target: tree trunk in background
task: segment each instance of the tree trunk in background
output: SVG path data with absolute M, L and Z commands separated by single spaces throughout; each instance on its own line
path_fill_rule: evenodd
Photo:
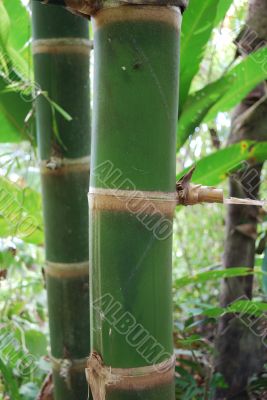
M 89 315 L 88 308 L 89 300 L 88 277 L 89 268 L 88 233 L 88 212 L 87 197 L 89 178 L 90 129 L 89 72 L 89 61 L 90 45 L 87 21 L 73 15 L 60 7 L 46 6 L 33 2 L 32 6 L 33 18 L 33 49 L 36 84 L 57 104 L 72 116 L 73 120 L 69 121 L 57 112 L 46 99 L 46 95 L 39 94 L 36 104 L 38 141 L 42 187 L 45 230 L 46 274 L 51 344 L 51 357 L 53 368 L 54 400 L 87 400 L 88 389 L 84 371 L 89 350 Z
M 92 352 L 88 367 L 88 376 L 94 399 L 119 400 L 175 400 L 174 375 L 172 301 L 172 221 L 175 204 L 176 127 L 178 104 L 178 76 L 180 13 L 179 7 L 157 6 L 153 5 L 138 6 L 134 5 L 102 9 L 94 15 L 95 85 L 92 149 L 92 169 L 90 189 L 90 249 L 92 322 L 91 327 Z
M 262 343 L 263 329 L 252 318 L 248 320 L 243 314 L 243 319 L 239 317 L 228 314 L 220 320 L 216 346 L 216 371 L 223 375 L 228 385 L 228 389 L 218 389 L 214 399 L 248 399 L 247 384 L 250 377 L 262 370 L 265 359 L 265 349 Z M 228 207 L 226 229 L 227 233 L 226 238 L 224 261 L 225 268 L 238 267 L 254 268 L 255 250 L 255 244 L 257 233 L 257 224 L 259 217 L 259 209 L 251 206 L 232 205 Z M 253 90 L 241 104 L 235 109 L 232 119 L 232 124 L 229 145 L 244 140 L 253 140 L 258 141 L 267 140 L 267 103 L 265 82 Z M 246 27 L 237 39 L 238 53 L 244 55 L 253 51 L 260 46 L 266 46 L 267 36 L 267 0 L 250 0 Z M 262 164 L 255 165 L 252 159 L 247 166 L 230 178 L 230 196 L 244 198 L 256 198 L 259 192 L 261 177 Z M 251 299 L 253 288 L 253 276 L 246 277 L 226 279 L 223 284 L 220 304 L 224 307 L 239 299 Z M 257 60 L 262 63 L 262 69 L 267 67 L 265 60 Z

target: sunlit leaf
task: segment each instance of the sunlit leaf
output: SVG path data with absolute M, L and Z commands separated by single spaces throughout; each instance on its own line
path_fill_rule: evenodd
M 29 188 L 21 188 L 16 184 L 3 177 L 0 177 L 0 217 L 1 215 L 0 224 L 0 236 L 4 237 L 11 236 L 16 236 L 30 243 L 42 244 L 43 240 L 43 233 L 41 209 L 41 199 L 40 194 Z
M 250 270 L 252 269 L 244 268 L 228 268 L 230 269 L 218 270 L 214 270 L 202 272 L 198 273 L 199 274 L 190 275 L 180 278 L 175 281 L 175 288 L 178 289 L 184 287 L 188 285 L 197 284 L 203 284 L 209 281 L 216 280 L 220 280 L 225 278 L 229 278 L 241 276 L 247 276 L 252 274 L 254 273 Z
M 192 178 L 193 183 L 211 186 L 217 185 L 223 181 L 232 173 L 241 168 L 246 168 L 246 163 L 244 166 L 244 161 L 251 159 L 260 162 L 267 160 L 267 142 L 256 143 L 247 141 L 242 141 L 242 142 L 217 151 L 207 156 L 202 158 L 195 164 L 196 168 Z M 177 175 L 177 181 L 190 170 L 192 166 L 190 166 Z
M 178 125 L 177 139 L 178 145 L 178 149 L 185 143 L 189 136 L 193 134 L 195 130 L 202 122 L 209 121 L 215 118 L 219 112 L 228 111 L 237 104 L 258 84 L 264 80 L 267 75 L 267 71 L 263 63 L 267 56 L 267 47 L 260 49 L 247 57 L 220 79 L 206 86 L 197 92 L 189 96 L 179 120 Z
M 198 71 L 199 69 L 200 63 L 203 57 L 206 45 L 211 35 L 217 13 L 218 0 L 207 0 L 203 1 L 195 0 L 190 0 L 189 6 L 183 17 L 181 36 L 181 53 L 180 76 L 180 109 L 182 110 L 188 94 L 192 80 Z

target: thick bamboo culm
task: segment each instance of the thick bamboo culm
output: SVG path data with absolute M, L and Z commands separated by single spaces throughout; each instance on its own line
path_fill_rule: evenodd
M 88 212 L 87 196 L 89 180 L 89 165 L 90 143 L 89 59 L 90 47 L 87 21 L 70 13 L 63 8 L 52 6 L 45 6 L 33 1 L 32 6 L 33 28 L 33 46 L 35 77 L 38 92 L 45 91 L 51 100 L 59 105 L 73 118 L 69 122 L 52 107 L 45 95 L 39 93 L 36 103 L 38 143 L 40 161 L 45 229 L 46 271 L 51 347 L 51 359 L 53 367 L 54 400 L 87 400 L 88 388 L 84 371 L 87 357 L 90 351 L 89 338 L 89 300 L 88 275 L 89 271 Z
M 178 106 L 178 82 L 179 38 L 181 15 L 179 7 L 128 5 L 102 9 L 93 15 L 95 71 L 91 177 L 89 200 L 90 210 L 90 269 L 91 311 L 91 354 L 87 372 L 94 400 L 175 400 L 174 375 L 172 303 L 172 218 L 176 203 L 175 184 L 176 148 L 176 126 Z M 137 190 L 142 199 L 135 212 L 124 206 L 128 196 L 133 196 Z

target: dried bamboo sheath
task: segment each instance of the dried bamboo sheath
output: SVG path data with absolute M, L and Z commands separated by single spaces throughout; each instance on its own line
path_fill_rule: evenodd
M 174 400 L 174 364 L 166 371 L 156 370 L 161 363 L 169 363 L 173 356 L 172 323 L 172 214 L 169 209 L 165 210 L 164 198 L 175 191 L 176 127 L 178 104 L 178 76 L 180 12 L 176 7 L 126 6 L 115 8 L 105 8 L 94 15 L 95 74 L 91 185 L 89 200 L 90 207 L 91 329 L 92 354 L 88 367 L 88 377 L 95 400 L 158 400 Z M 137 215 L 125 206 L 125 201 L 120 202 L 110 195 L 118 188 L 121 198 L 125 190 L 157 194 L 157 199 L 160 203 L 160 212 L 152 213 L 145 210 Z M 163 219 L 170 229 L 169 234 L 161 237 L 159 233 Z M 172 198 L 172 209 L 176 205 Z
M 181 11 L 184 11 L 188 4 L 189 0 L 36 0 L 42 2 L 46 4 L 52 4 L 61 6 L 65 6 L 73 12 L 76 12 L 85 17 L 93 16 L 100 10 L 104 8 L 110 8 L 127 5 L 131 5 L 136 7 L 141 5 L 160 6 L 174 6 L 179 7 Z
M 72 121 L 68 122 L 65 118 L 55 111 L 43 95 L 39 94 L 36 101 L 38 142 L 41 170 L 47 267 L 46 271 L 52 358 L 53 362 L 54 400 L 69 400 L 86 399 L 88 390 L 84 372 L 87 357 L 89 353 L 89 319 L 88 306 L 89 302 L 88 277 L 89 265 L 88 242 L 88 214 L 87 197 L 89 177 L 90 127 L 89 76 L 89 58 L 90 46 L 87 21 L 73 15 L 62 8 L 50 6 L 46 7 L 34 2 L 32 6 L 33 18 L 33 46 L 35 75 L 37 91 L 46 91 L 51 99 L 71 115 Z

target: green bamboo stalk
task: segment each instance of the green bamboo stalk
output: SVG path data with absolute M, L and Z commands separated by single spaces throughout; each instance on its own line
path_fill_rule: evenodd
M 159 400 L 171 400 L 175 399 L 174 386 L 172 299 L 172 218 L 175 205 L 176 127 L 178 104 L 178 83 L 179 39 L 181 13 L 178 7 L 127 5 L 120 7 L 104 8 L 96 13 L 93 18 L 94 30 L 95 67 L 94 106 L 92 141 L 92 170 L 90 186 L 90 247 L 91 335 L 92 355 L 88 366 L 89 378 L 94 399 L 121 400 L 132 399 Z M 161 362 L 166 368 L 160 369 Z
M 86 400 L 88 392 L 84 371 L 86 360 L 90 350 L 89 341 L 89 319 L 88 306 L 89 302 L 88 277 L 89 268 L 88 237 L 88 214 L 87 197 L 89 177 L 90 133 L 89 68 L 90 45 L 87 21 L 73 15 L 62 8 L 51 6 L 46 7 L 33 1 L 32 5 L 33 27 L 33 49 L 37 98 L 36 105 L 37 129 L 42 187 L 45 229 L 46 271 L 52 363 L 53 367 L 54 393 L 54 400 Z M 57 104 L 71 116 L 72 121 L 62 112 L 57 111 Z

